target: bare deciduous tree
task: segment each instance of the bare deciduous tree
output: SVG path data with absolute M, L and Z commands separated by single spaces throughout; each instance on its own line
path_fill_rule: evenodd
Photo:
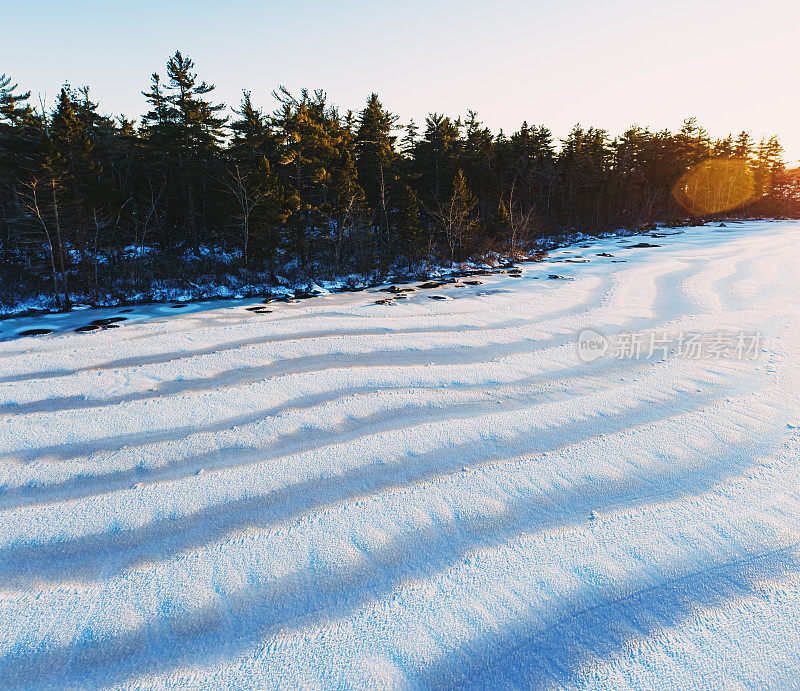
M 21 191 L 20 196 L 23 209 L 29 217 L 35 219 L 37 225 L 43 232 L 46 238 L 49 255 L 54 299 L 58 308 L 69 307 L 70 301 L 66 278 L 66 271 L 57 200 L 57 183 L 54 178 L 50 180 L 49 188 L 52 195 L 52 214 L 48 216 L 42 205 L 40 197 L 40 191 L 43 185 L 40 178 L 33 176 L 19 183 Z

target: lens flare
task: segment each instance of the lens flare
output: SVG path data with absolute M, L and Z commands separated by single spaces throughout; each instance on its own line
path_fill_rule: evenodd
M 752 197 L 754 190 L 753 174 L 747 161 L 736 159 L 710 159 L 694 166 L 687 171 L 673 188 L 672 193 L 674 200 L 691 214 L 700 215 L 715 213 L 731 210 L 743 205 Z

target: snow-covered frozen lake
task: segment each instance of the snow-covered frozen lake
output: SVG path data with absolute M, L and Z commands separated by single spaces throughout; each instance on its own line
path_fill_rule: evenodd
M 247 310 L 253 300 L 108 310 L 0 322 L 0 665 L 0 687 L 413 688 L 800 688 L 800 223 L 749 222 L 594 241 L 551 253 L 548 262 L 522 264 L 521 278 L 505 272 L 407 293 L 393 304 L 374 304 L 392 295 L 374 290 L 271 305 L 263 315 Z M 118 315 L 118 328 L 74 334 L 75 327 Z M 579 351 L 576 343 L 585 328 L 604 351 Z M 18 338 L 19 332 L 44 326 L 53 334 Z

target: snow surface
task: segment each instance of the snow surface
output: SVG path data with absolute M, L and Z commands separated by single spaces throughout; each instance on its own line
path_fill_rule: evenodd
M 108 309 L 0 322 L 0 544 L 0 687 L 317 688 L 345 687 L 724 688 L 800 688 L 800 223 L 752 222 L 639 239 L 661 247 L 628 249 L 632 238 L 609 238 L 553 252 L 547 262 L 523 264 L 522 279 L 502 274 L 415 292 L 393 305 L 375 305 L 389 294 L 373 290 L 270 305 L 267 315 L 245 310 L 253 300 L 135 308 L 119 328 L 74 334 L 71 329 L 120 312 Z M 579 360 L 574 343 L 584 327 L 604 333 L 760 331 L 764 338 L 758 360 L 663 358 Z M 54 328 L 52 335 L 14 338 L 21 330 Z

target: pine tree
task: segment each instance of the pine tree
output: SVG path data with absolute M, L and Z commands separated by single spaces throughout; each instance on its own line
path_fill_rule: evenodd
M 752 142 L 750 134 L 743 130 L 736 138 L 734 143 L 733 154 L 737 159 L 745 161 L 750 160 L 752 153 Z
M 278 138 L 264 114 L 252 104 L 250 92 L 244 91 L 241 107 L 233 112 L 240 117 L 231 123 L 230 128 L 233 135 L 228 149 L 229 159 L 221 179 L 222 185 L 235 201 L 242 241 L 242 261 L 246 270 L 257 259 L 268 262 L 274 274 L 276 254 L 280 245 L 279 229 L 290 213 L 286 192 L 280 183 L 275 168 L 278 158 Z
M 607 133 L 603 130 L 592 128 L 585 129 L 576 124 L 563 142 L 557 160 L 557 172 L 559 179 L 560 214 L 570 227 L 596 231 L 609 223 L 609 207 L 603 203 L 608 186 L 608 176 L 610 171 L 611 155 Z
M 415 153 L 416 146 L 419 139 L 419 128 L 412 118 L 407 125 L 403 128 L 404 134 L 400 144 L 400 149 L 403 155 L 408 158 L 413 158 Z
M 426 129 L 421 139 L 416 145 L 413 169 L 418 179 L 421 200 L 431 208 L 439 207 L 446 199 L 459 165 L 462 148 L 460 133 L 460 121 L 454 121 L 443 115 L 433 113 L 426 118 Z
M 407 184 L 402 184 L 397 224 L 401 243 L 400 252 L 405 254 L 410 270 L 415 260 L 419 258 L 423 250 L 423 231 L 421 222 L 419 198 L 412 188 Z
M 156 73 L 152 77 L 150 91 L 143 92 L 152 109 L 143 119 L 143 132 L 147 140 L 151 159 L 161 155 L 165 163 L 164 176 L 171 196 L 178 197 L 171 206 L 182 211 L 184 238 L 196 248 L 201 241 L 200 227 L 208 228 L 205 210 L 209 208 L 208 199 L 211 190 L 205 182 L 213 174 L 227 118 L 218 114 L 225 109 L 224 104 L 213 104 L 206 98 L 216 87 L 203 81 L 198 82 L 193 61 L 178 51 L 167 61 L 168 84 L 164 86 Z
M 369 206 L 358 174 L 356 120 L 352 112 L 348 112 L 341 122 L 334 118 L 331 122 L 334 146 L 337 153 L 331 163 L 331 176 L 329 186 L 328 220 L 333 232 L 333 264 L 336 274 L 343 269 L 345 247 L 348 247 L 358 269 L 367 273 L 378 261 L 379 248 L 376 243 L 371 243 L 367 232 L 369 228 Z
M 338 113 L 330 111 L 327 107 L 325 94 L 319 90 L 312 96 L 304 90 L 298 100 L 284 87 L 274 94 L 281 105 L 274 117 L 281 135 L 280 158 L 280 173 L 283 184 L 291 193 L 293 209 L 287 220 L 288 240 L 292 252 L 298 260 L 301 268 L 307 275 L 311 270 L 311 248 L 320 238 L 328 236 L 327 210 L 328 194 L 332 168 L 337 152 L 334 129 L 338 121 Z
M 30 106 L 27 102 L 30 97 L 30 91 L 19 93 L 14 92 L 19 88 L 17 83 L 12 83 L 12 78 L 4 73 L 0 75 L 0 122 L 5 126 L 19 126 L 28 117 L 32 116 L 32 110 Z
M 678 155 L 685 170 L 707 159 L 711 152 L 711 142 L 708 134 L 695 117 L 684 119 L 681 129 L 675 137 L 678 147 Z
M 491 131 L 480 122 L 475 111 L 469 109 L 465 123 L 463 150 L 460 159 L 460 164 L 469 186 L 475 193 L 478 203 L 478 211 L 481 218 L 486 219 L 490 218 L 494 210 L 495 164 L 494 140 Z
M 452 191 L 449 201 L 441 206 L 437 215 L 443 231 L 449 252 L 449 257 L 451 265 L 455 262 L 456 257 L 461 258 L 468 254 L 480 228 L 479 221 L 475 212 L 478 202 L 469 189 L 462 171 L 458 169 L 452 183 Z
M 760 200 L 762 213 L 767 212 L 775 207 L 780 195 L 783 175 L 785 168 L 782 159 L 782 147 L 777 136 L 763 137 L 756 148 L 752 166 L 754 179 L 754 196 L 756 200 Z
M 88 89 L 78 93 L 66 85 L 61 90 L 58 102 L 50 122 L 47 164 L 54 183 L 54 204 L 58 204 L 61 222 L 65 220 L 70 231 L 65 235 L 78 252 L 82 289 L 88 290 L 92 282 L 93 274 L 88 252 L 89 248 L 88 238 L 91 209 L 96 207 L 100 198 L 99 181 L 102 170 L 96 155 L 92 132 L 99 119 L 96 112 L 97 105 L 88 100 Z M 78 98 L 81 94 L 85 97 L 82 103 Z M 57 202 L 55 196 L 61 196 Z
M 398 177 L 396 165 L 398 157 L 394 147 L 396 138 L 391 133 L 397 118 L 384 110 L 377 94 L 373 92 L 368 99 L 366 106 L 359 115 L 355 141 L 355 150 L 359 184 L 364 191 L 367 203 L 374 213 L 379 231 L 388 241 L 389 231 L 389 214 L 393 205 L 392 200 Z
M 0 253 L 8 261 L 12 234 L 12 220 L 22 212 L 21 200 L 19 196 L 19 182 L 28 178 L 35 166 L 42 135 L 38 120 L 27 102 L 31 92 L 17 92 L 19 88 L 10 77 L 0 73 L 0 221 Z
M 550 215 L 554 184 L 554 154 L 551 132 L 545 127 L 529 127 L 527 122 L 523 122 L 522 127 L 509 138 L 498 136 L 495 141 L 495 149 L 497 161 L 497 184 L 502 190 L 499 196 L 507 199 L 507 210 L 527 217 L 537 213 L 546 217 Z
M 260 166 L 265 158 L 273 165 L 279 160 L 278 148 L 279 142 L 268 118 L 252 104 L 250 91 L 245 91 L 239 109 L 232 112 L 239 117 L 230 124 L 230 130 L 232 134 L 228 152 L 238 164 L 254 168 Z

